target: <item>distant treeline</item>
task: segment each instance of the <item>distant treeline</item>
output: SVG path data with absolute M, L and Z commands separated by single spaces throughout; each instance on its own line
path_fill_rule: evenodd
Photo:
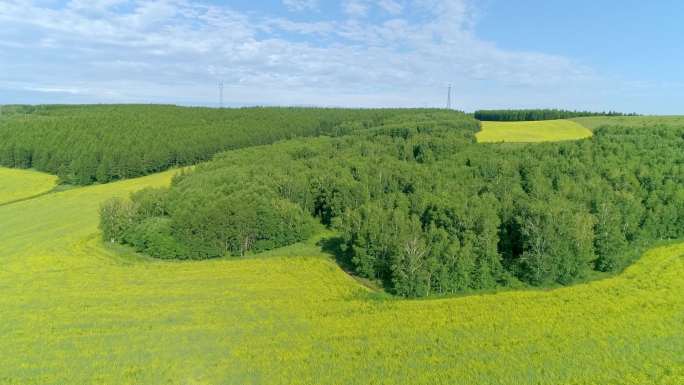
M 128 199 L 114 199 L 102 206 L 101 226 L 106 240 L 131 244 L 138 250 L 160 258 L 199 259 L 250 254 L 307 239 L 313 232 L 315 219 L 340 233 L 338 253 L 358 275 L 380 281 L 394 294 L 411 297 L 439 295 L 506 286 L 568 284 L 592 275 L 592 271 L 614 271 L 623 267 L 635 245 L 684 236 L 684 128 L 659 126 L 644 128 L 603 127 L 596 130 L 593 139 L 558 143 L 508 146 L 476 144 L 474 138 L 480 123 L 461 113 L 442 111 L 402 112 L 377 125 L 339 137 L 301 138 L 271 145 L 226 152 L 173 180 L 170 188 L 142 190 Z
M 527 109 L 525 110 L 479 110 L 474 113 L 475 119 L 482 121 L 535 121 L 544 120 L 567 119 L 580 117 L 601 116 L 638 116 L 634 113 L 626 114 L 612 111 L 606 112 L 573 111 L 556 109 Z
M 207 160 L 220 151 L 272 143 L 280 140 L 301 137 L 325 135 L 334 136 L 373 126 L 381 125 L 384 120 L 398 113 L 398 110 L 328 109 L 304 108 L 253 108 L 231 109 L 190 108 L 161 105 L 122 105 L 54 106 L 3 106 L 0 121 L 0 167 L 31 168 L 58 175 L 62 182 L 84 185 L 141 176 L 178 166 L 194 164 Z

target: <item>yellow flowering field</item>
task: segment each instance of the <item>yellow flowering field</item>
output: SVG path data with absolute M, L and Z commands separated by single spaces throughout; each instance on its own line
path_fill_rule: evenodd
M 57 180 L 56 176 L 30 170 L 9 169 L 0 167 L 0 204 L 3 204 L 33 196 L 49 191 L 55 187 Z
M 482 126 L 482 130 L 476 134 L 477 140 L 482 143 L 489 142 L 525 142 L 523 143 L 584 139 L 592 136 L 592 132 L 588 129 L 580 124 L 570 120 L 549 120 L 545 121 L 500 122 L 485 121 L 481 122 Z
M 97 228 L 99 203 L 112 196 L 123 196 L 142 187 L 168 184 L 173 171 L 143 178 L 59 192 L 0 207 L 0 384 L 556 384 L 684 384 L 684 243 L 652 249 L 626 271 L 613 278 L 555 290 L 508 292 L 432 300 L 394 300 L 368 289 L 346 274 L 326 254 L 282 257 L 276 254 L 246 259 L 172 263 L 149 259 L 102 243 Z

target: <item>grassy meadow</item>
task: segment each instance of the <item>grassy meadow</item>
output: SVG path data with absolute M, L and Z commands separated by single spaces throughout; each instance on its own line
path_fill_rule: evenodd
M 597 116 L 595 117 L 583 117 L 570 119 L 573 121 L 592 130 L 604 125 L 617 125 L 625 127 L 639 127 L 656 125 L 660 124 L 667 125 L 684 125 L 684 116 L 628 116 L 606 117 Z
M 344 273 L 328 255 L 312 252 L 312 244 L 299 245 L 308 256 L 297 257 L 297 246 L 264 257 L 186 262 L 165 262 L 134 255 L 125 249 L 103 245 L 97 228 L 99 203 L 111 196 L 124 196 L 143 187 L 167 185 L 174 171 L 141 178 L 54 193 L 0 207 L 0 384 L 505 384 L 684 384 L 684 243 L 654 249 L 617 277 L 561 289 L 512 292 L 433 300 L 395 300 L 366 288 Z
M 55 176 L 30 170 L 9 169 L 0 167 L 0 205 L 41 194 L 49 191 L 56 186 L 57 177 Z
M 575 122 L 568 120 L 547 120 L 545 121 L 503 122 L 485 121 L 481 122 L 482 126 L 482 130 L 476 134 L 477 140 L 482 143 L 491 142 L 519 142 L 523 143 L 557 141 L 582 139 L 592 137 L 592 133 L 585 127 Z

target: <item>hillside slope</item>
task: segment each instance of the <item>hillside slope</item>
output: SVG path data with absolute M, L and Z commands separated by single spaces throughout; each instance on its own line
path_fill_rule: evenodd
M 194 108 L 163 105 L 78 105 L 70 106 L 49 105 L 45 106 L 3 106 L 3 117 L 0 121 L 0 167 L 31 168 L 57 175 L 67 183 L 85 185 L 142 176 L 179 166 L 195 164 L 207 160 L 220 151 L 265 144 L 296 137 L 327 135 L 335 136 L 358 129 L 379 125 L 386 119 L 406 112 L 406 110 L 383 109 L 367 110 L 312 108 L 252 108 L 230 109 Z
M 655 125 L 684 126 L 684 116 L 620 116 L 618 117 L 583 117 L 570 119 L 573 121 L 592 130 L 594 130 L 602 126 L 617 126 L 643 128 L 651 127 Z
M 654 249 L 619 277 L 558 290 L 516 292 L 427 301 L 383 300 L 356 283 L 325 256 L 184 262 L 160 262 L 105 248 L 99 239 L 97 207 L 104 200 L 146 187 L 168 185 L 172 171 L 142 178 L 67 191 L 0 207 L 0 383 L 19 384 L 93 383 L 98 384 L 339 384 L 615 384 L 680 384 L 684 379 L 684 253 L 684 244 Z
M 600 129 L 591 140 L 575 140 L 556 143 L 503 145 L 473 143 L 479 124 L 465 115 L 445 112 L 407 115 L 386 125 L 335 138 L 304 138 L 270 145 L 225 152 L 173 181 L 171 188 L 140 192 L 126 201 L 110 200 L 103 211 L 103 232 L 108 240 L 131 245 L 141 252 L 162 259 L 203 259 L 254 254 L 310 238 L 314 219 L 340 233 L 336 253 L 357 276 L 377 282 L 393 294 L 406 297 L 431 297 L 504 287 L 570 285 L 599 273 L 620 271 L 638 256 L 632 251 L 659 240 L 684 238 L 684 175 L 681 170 L 684 131 L 679 127 L 661 127 L 645 130 L 616 127 Z M 542 122 L 543 131 L 552 131 L 552 122 Z M 591 132 L 566 120 L 565 124 Z
M 0 167 L 0 205 L 10 202 L 26 198 L 47 192 L 54 188 L 57 181 L 57 177 L 52 175 L 37 172 L 29 170 L 24 170 L 8 169 Z

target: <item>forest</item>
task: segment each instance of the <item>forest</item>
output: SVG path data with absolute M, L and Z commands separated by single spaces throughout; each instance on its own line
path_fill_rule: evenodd
M 398 112 L 391 109 L 351 110 L 316 108 L 252 108 L 230 109 L 192 108 L 163 105 L 143 105 L 19 106 L 2 106 L 2 118 L 0 122 L 0 166 L 27 169 L 31 168 L 59 176 L 61 183 L 86 185 L 142 176 L 179 166 L 195 164 L 207 160 L 220 151 L 270 143 L 297 137 L 325 135 L 337 136 L 359 128 L 377 125 Z
M 176 176 L 169 188 L 144 189 L 126 199 L 114 198 L 101 205 L 101 228 L 107 241 L 129 244 L 139 251 L 159 258 L 202 259 L 247 255 L 308 239 L 322 223 L 339 234 L 336 253 L 353 268 L 354 274 L 379 282 L 391 293 L 406 297 L 423 297 L 505 287 L 567 285 L 599 272 L 619 271 L 630 262 L 630 249 L 656 241 L 684 236 L 684 126 L 654 125 L 648 129 L 611 126 L 597 127 L 591 140 L 536 144 L 477 144 L 474 139 L 480 123 L 463 113 L 433 110 L 398 110 L 379 119 L 356 124 L 349 120 L 344 135 L 297 139 L 221 153 L 211 161 Z
M 582 117 L 609 116 L 637 116 L 636 112 L 627 114 L 613 111 L 603 112 L 575 111 L 556 109 L 532 109 L 512 110 L 479 110 L 474 113 L 474 118 L 481 121 L 534 121 L 545 120 L 568 119 Z

